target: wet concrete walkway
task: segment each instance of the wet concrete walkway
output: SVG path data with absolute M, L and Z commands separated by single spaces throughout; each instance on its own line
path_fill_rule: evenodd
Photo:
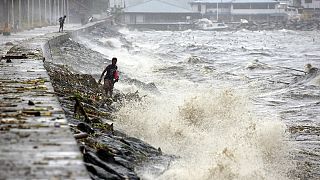
M 30 40 L 30 36 L 16 40 L 13 36 L 10 42 L 14 40 L 15 44 L 11 46 L 4 45 L 5 41 L 0 42 L 1 51 L 0 55 L 13 56 L 17 56 L 11 60 L 3 59 L 0 62 L 0 179 L 90 179 L 83 163 L 82 156 L 70 130 L 63 111 L 60 106 L 43 63 L 43 54 L 42 49 L 45 43 L 52 39 L 59 38 L 63 33 L 51 33 L 41 36 L 36 36 Z M 84 27 L 75 28 L 73 29 L 78 30 Z
M 18 42 L 23 40 L 27 40 L 32 38 L 47 34 L 48 33 L 54 33 L 54 32 L 58 33 L 59 27 L 60 26 L 49 26 L 45 27 L 37 28 L 30 30 L 15 33 L 11 33 L 11 35 L 10 36 L 6 36 L 0 35 L 0 45 L 4 44 L 8 42 L 12 42 L 13 43 Z M 70 31 L 77 30 L 84 27 L 80 24 L 66 24 L 64 28 L 65 31 Z

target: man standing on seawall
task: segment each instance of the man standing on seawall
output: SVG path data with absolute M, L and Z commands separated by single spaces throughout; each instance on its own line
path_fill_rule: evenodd
M 103 72 L 98 82 L 100 84 L 103 77 L 105 73 L 106 72 L 107 72 L 104 78 L 104 87 L 107 97 L 109 97 L 111 98 L 112 96 L 114 84 L 116 82 L 118 82 L 118 75 L 116 63 L 117 63 L 117 58 L 113 57 L 115 58 L 112 58 L 112 64 L 108 65 Z M 107 95 L 110 94 L 110 96 Z
M 59 18 L 59 25 L 60 23 L 59 31 L 59 33 L 61 29 L 61 32 L 63 32 L 64 22 L 65 24 L 66 15 L 64 15 L 64 16 Z

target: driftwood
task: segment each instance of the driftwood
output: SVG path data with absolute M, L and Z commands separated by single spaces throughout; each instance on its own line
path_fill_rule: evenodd
M 1 57 L 0 59 L 8 59 L 6 60 L 11 59 L 25 59 L 29 58 L 25 55 L 27 54 L 23 54 L 21 55 L 6 55 Z
M 79 134 L 74 134 L 74 138 L 77 139 L 83 139 L 88 137 L 89 135 L 86 133 L 77 133 Z

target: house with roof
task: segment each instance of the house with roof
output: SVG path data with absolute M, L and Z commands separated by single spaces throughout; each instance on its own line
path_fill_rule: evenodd
M 307 19 L 311 19 L 313 18 L 320 19 L 320 1 L 318 0 L 299 0 L 298 2 L 300 6 L 298 6 L 303 8 L 303 16 Z
M 304 9 L 310 9 L 314 11 L 319 11 L 320 9 L 320 1 L 318 0 L 301 0 L 299 1 L 301 5 Z
M 199 12 L 204 16 L 211 18 L 224 21 L 240 21 L 240 19 L 255 20 L 264 20 L 268 21 L 275 18 L 280 19 L 285 18 L 285 13 L 283 9 L 278 9 L 279 1 L 271 0 L 195 0 L 190 3 L 193 10 Z
M 162 28 L 168 29 L 165 27 L 185 27 L 190 26 L 193 19 L 197 19 L 201 16 L 199 12 L 192 11 L 192 9 L 188 9 L 184 7 L 180 7 L 179 5 L 169 2 L 158 0 L 152 0 L 125 8 L 123 12 L 122 22 L 130 26 L 138 27 L 151 28 L 159 28 L 164 29 Z

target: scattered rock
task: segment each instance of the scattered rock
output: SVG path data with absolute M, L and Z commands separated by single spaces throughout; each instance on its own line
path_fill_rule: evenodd
M 15 45 L 11 42 L 8 42 L 4 44 L 7 46 L 11 46 Z
M 158 149 L 159 155 L 162 155 L 162 151 L 160 147 Z
M 59 122 L 55 122 L 54 125 L 54 127 L 59 128 L 61 127 L 61 124 Z
M 30 99 L 28 102 L 28 105 L 33 106 L 36 104 L 32 101 Z
M 107 98 L 101 85 L 97 83 L 95 79 L 92 75 L 82 74 L 72 69 L 72 62 L 81 63 L 85 68 L 85 63 L 90 63 L 87 59 L 95 59 L 98 61 L 106 61 L 105 57 L 98 53 L 87 48 L 83 45 L 71 40 L 64 42 L 60 47 L 53 47 L 52 53 L 53 61 L 47 60 L 44 63 L 55 91 L 64 110 L 72 130 L 80 146 L 81 152 L 83 153 L 87 168 L 92 179 L 139 179 L 135 168 L 154 157 L 161 159 L 159 150 L 140 140 L 135 138 L 129 138 L 126 134 L 114 129 L 112 113 L 122 106 L 126 101 L 140 101 L 143 97 L 140 96 L 138 90 L 137 92 L 125 94 L 115 89 L 113 98 Z M 123 74 L 122 82 L 135 83 L 146 90 L 157 92 L 159 91 L 154 83 L 144 83 L 138 80 L 130 80 Z M 99 39 L 107 34 L 113 34 L 106 37 L 112 37 L 114 32 L 105 27 L 95 29 L 90 34 L 90 39 Z M 51 63 L 60 61 L 62 58 L 68 65 L 60 65 Z M 78 113 L 75 107 L 81 107 L 83 113 Z M 79 106 L 75 106 L 76 102 Z
M 86 123 L 79 123 L 77 126 L 77 128 L 81 131 L 89 134 L 93 134 L 95 132 L 93 128 L 91 128 L 91 126 Z
M 98 180 L 102 179 L 115 180 L 121 180 L 121 178 L 120 177 L 109 172 L 100 167 L 93 164 L 87 163 L 85 163 L 86 166 L 91 176 L 91 178 L 96 179 L 100 179 Z M 92 177 L 97 177 L 95 178 Z
M 83 139 L 88 137 L 90 136 L 86 133 L 81 133 L 77 134 L 74 134 L 74 138 L 77 139 Z

